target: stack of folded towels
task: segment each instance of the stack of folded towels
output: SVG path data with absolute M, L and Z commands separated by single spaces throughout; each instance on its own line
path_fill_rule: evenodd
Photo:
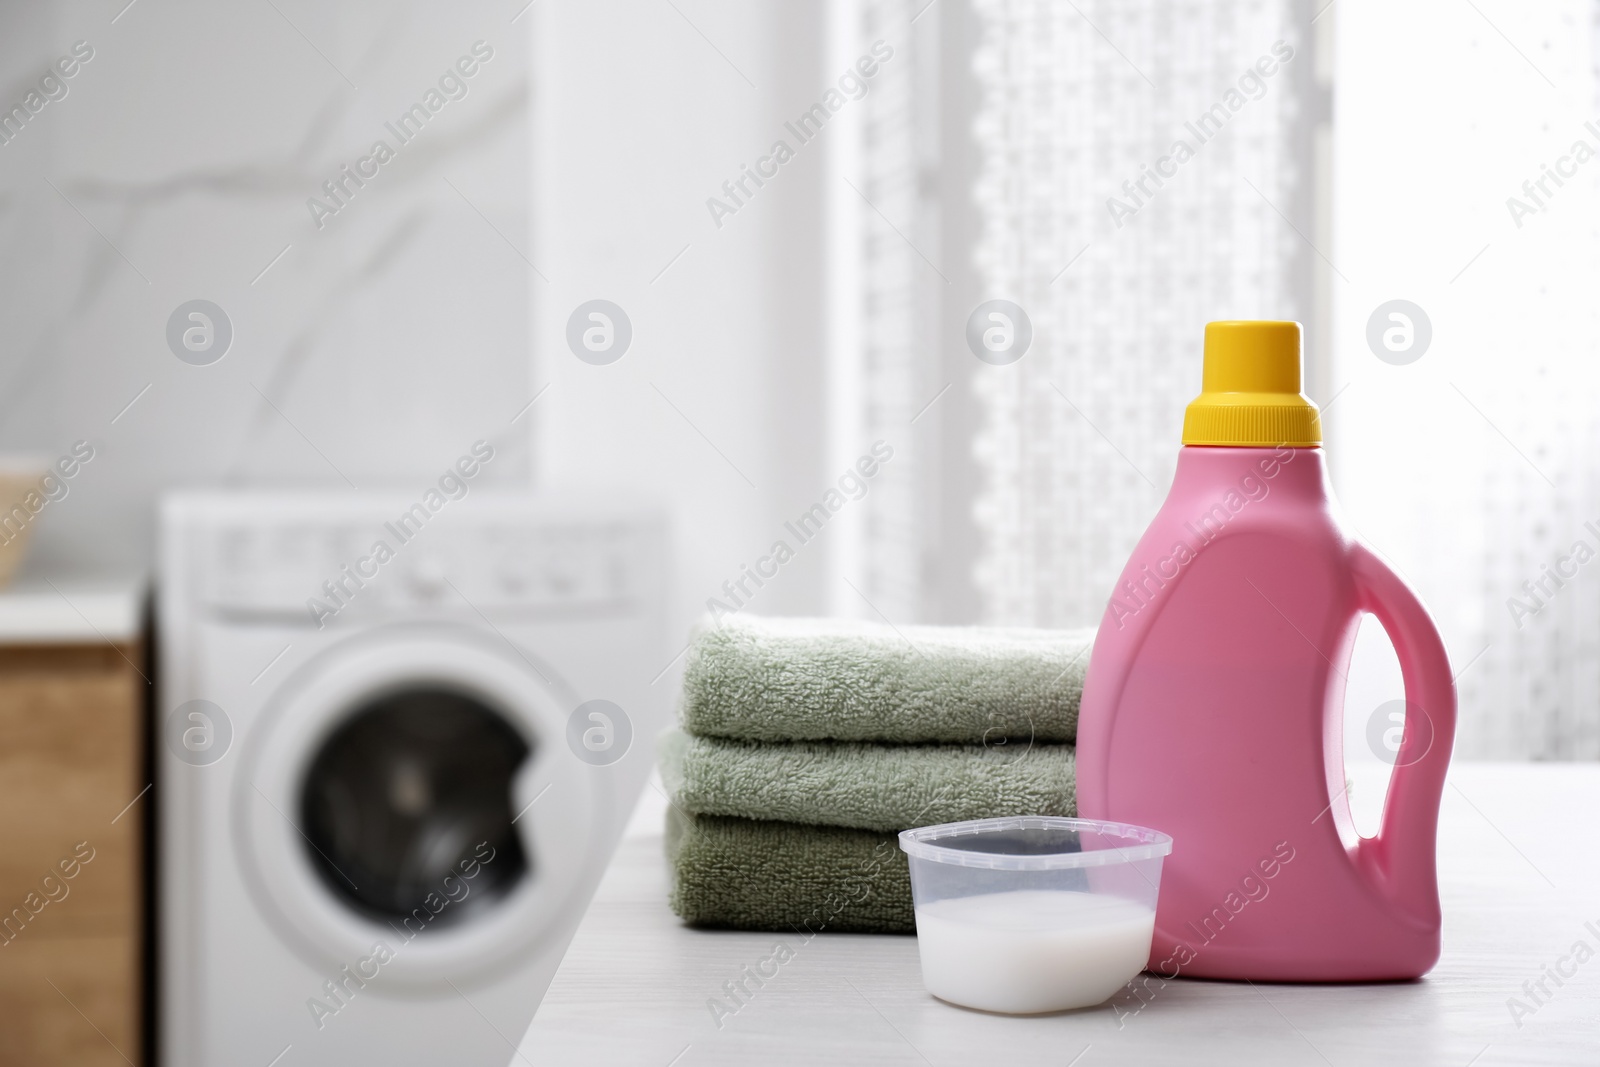
M 1079 702 L 1094 630 L 1063 632 L 991 628 L 891 627 L 837 620 L 765 619 L 736 616 L 699 630 L 687 655 L 680 730 L 664 738 L 662 768 L 670 799 L 666 844 L 673 875 L 671 906 L 684 921 L 700 926 L 774 930 L 912 932 L 914 923 L 907 865 L 896 838 L 898 830 L 997 815 L 1075 815 L 1074 749 Z

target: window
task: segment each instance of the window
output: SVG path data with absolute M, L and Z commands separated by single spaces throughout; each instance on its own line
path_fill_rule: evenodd
M 902 620 L 1065 626 L 1098 621 L 1114 578 L 1170 486 L 1184 405 L 1196 394 L 1202 325 L 1212 318 L 1299 318 L 1307 327 L 1307 392 L 1324 407 L 1332 476 L 1349 524 L 1415 587 L 1436 616 L 1460 679 L 1459 755 L 1471 758 L 1600 758 L 1600 542 L 1600 375 L 1594 350 L 1600 272 L 1600 127 L 1593 0 L 1545 5 L 1208 0 L 1187 4 L 978 0 L 956 5 L 876 0 L 855 5 L 852 50 L 878 36 L 914 42 L 869 101 L 853 150 L 839 154 L 842 209 L 853 219 L 837 305 L 854 343 L 839 440 L 897 435 L 896 463 L 869 501 L 847 569 L 863 595 L 847 611 Z M 1025 358 L 1000 366 L 978 360 L 966 344 L 968 316 L 997 298 L 1017 305 L 1032 336 Z M 1359 713 L 1400 695 L 1400 679 L 1377 626 L 1363 626 L 1348 702 Z

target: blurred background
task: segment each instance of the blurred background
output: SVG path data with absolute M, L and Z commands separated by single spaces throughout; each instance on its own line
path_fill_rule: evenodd
M 241 759 L 253 724 L 322 652 L 301 603 L 315 598 L 350 627 L 450 614 L 536 663 L 557 609 L 507 592 L 504 616 L 474 591 L 473 560 L 529 569 L 568 599 L 574 575 L 630 574 L 627 641 L 574 647 L 577 698 L 604 697 L 608 670 L 628 675 L 636 737 L 667 715 L 689 625 L 709 610 L 854 616 L 894 623 L 1090 624 L 1172 479 L 1183 407 L 1198 389 L 1201 328 L 1211 318 L 1296 318 L 1306 325 L 1307 391 L 1324 409 L 1334 484 L 1349 523 L 1419 590 L 1444 632 L 1462 697 L 1457 759 L 1600 759 L 1600 605 L 1588 563 L 1600 550 L 1600 388 L 1595 369 L 1600 8 L 1591 0 L 1507 2 L 981 0 L 351 2 L 100 0 L 0 8 L 0 435 L 4 546 L 22 561 L 0 616 L 18 685 L 15 730 L 87 676 L 130 709 L 111 813 L 160 775 L 142 726 L 204 697 L 226 710 Z M 480 443 L 491 451 L 459 498 L 561 500 L 502 523 L 446 509 L 436 555 L 409 552 L 349 604 L 321 589 L 393 518 L 424 497 Z M 1399 674 L 1380 628 L 1364 622 L 1347 704 L 1347 761 L 1393 761 Z M 49 739 L 65 776 L 88 774 L 77 726 Z M 643 739 L 614 786 L 623 809 L 650 761 Z M 19 786 L 7 810 L 45 819 L 40 791 Z M 537 527 L 532 562 L 493 555 Z M 32 977 L 1 982 L 12 1005 L 34 1004 Z M 118 1057 L 156 1039 L 127 1021 Z M 201 501 L 160 521 L 163 493 Z M 1372 827 L 1379 798 L 1354 796 L 1358 822 Z M 570 560 L 616 534 L 616 555 Z M 872 477 L 844 480 L 863 455 L 880 461 Z M 119 966 L 150 968 L 130 937 Z M 89 1032 L 77 1063 L 110 1052 Z M 143 816 L 158 842 L 174 812 Z M 137 884 L 138 839 L 121 842 Z M 429 609 L 443 582 L 461 598 Z

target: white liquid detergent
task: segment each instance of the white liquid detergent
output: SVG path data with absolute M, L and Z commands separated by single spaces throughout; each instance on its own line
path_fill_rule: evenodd
M 963 1006 L 1011 1014 L 1039 1013 L 1091 1006 L 1105 1001 L 1143 968 L 1151 948 L 1155 911 L 1123 898 L 1076 891 L 1028 890 L 948 898 L 915 907 L 922 972 L 926 988 L 938 998 Z

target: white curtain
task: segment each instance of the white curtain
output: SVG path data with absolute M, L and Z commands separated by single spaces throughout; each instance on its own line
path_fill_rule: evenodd
M 1459 757 L 1499 759 L 1600 759 L 1600 558 L 1600 452 L 1600 375 L 1596 347 L 1600 273 L 1600 158 L 1576 161 L 1578 141 L 1600 153 L 1595 66 L 1595 4 L 1590 0 L 1524 4 L 1479 0 L 1476 6 L 1430 1 L 1403 5 L 1342 4 L 1336 10 L 1339 65 L 1335 259 L 1350 282 L 1336 284 L 1336 385 L 1344 390 L 1329 419 L 1335 478 L 1349 520 L 1419 589 L 1441 626 L 1455 667 L 1460 701 Z M 1395 298 L 1411 301 L 1427 316 L 1432 336 L 1426 352 L 1401 366 L 1377 358 L 1365 335 L 1373 313 Z M 1393 672 L 1368 680 L 1368 706 L 1399 690 Z M 1420 64 L 1406 41 L 1426 38 L 1429 60 Z
M 1203 322 L 1219 318 L 1297 318 L 1307 325 L 1307 392 L 1325 407 L 1330 467 L 1347 522 L 1417 588 L 1439 622 L 1459 678 L 1461 758 L 1600 759 L 1600 303 L 1600 110 L 1597 0 L 1384 3 L 1268 0 L 1127 3 L 978 0 L 955 6 L 881 0 L 863 5 L 860 32 L 917 31 L 925 37 L 870 105 L 854 166 L 877 209 L 859 208 L 860 423 L 900 431 L 936 395 L 916 432 L 941 435 L 944 453 L 913 434 L 895 484 L 868 501 L 857 583 L 890 618 L 1058 626 L 1098 621 L 1113 579 L 1170 485 L 1184 405 L 1198 389 Z M 1393 653 L 1371 620 L 1363 625 L 1347 700 L 1347 752 L 1365 759 L 1367 719 L 1402 692 Z M 974 306 L 998 298 L 1018 304 L 1032 323 L 1032 348 L 1010 365 L 990 366 L 965 352 L 960 326 Z M 1397 299 L 1421 308 L 1429 348 L 1410 363 L 1376 352 L 1368 328 Z M 970 576 L 971 605 L 950 611 L 951 571 Z
M 856 509 L 855 536 L 844 550 L 838 569 L 848 581 L 833 591 L 839 613 L 900 623 L 935 618 L 937 594 L 927 577 L 937 551 L 938 433 L 942 412 L 934 401 L 945 383 L 939 367 L 937 329 L 949 275 L 942 265 L 939 126 L 942 108 L 940 15 L 926 0 L 860 0 L 847 6 L 830 70 L 846 67 L 877 46 L 892 49 L 892 57 L 882 62 L 860 104 L 853 139 L 837 144 L 830 191 L 838 211 L 847 221 L 834 256 L 836 317 L 846 323 L 846 357 L 839 369 L 834 408 L 844 414 L 834 435 L 839 464 L 847 464 L 868 442 L 885 441 L 895 450 Z
M 986 619 L 1000 623 L 1058 626 L 1098 622 L 1112 583 L 1170 484 L 1186 402 L 1198 391 L 1203 323 L 1217 318 L 1315 318 L 1324 265 L 1319 254 L 1315 144 L 1323 111 L 1310 40 L 1310 7 L 1295 2 L 1057 3 L 1050 0 L 977 0 L 983 33 L 974 60 L 983 99 L 975 128 L 983 167 L 974 195 L 983 224 L 976 254 L 986 298 L 1013 300 L 1032 319 L 1033 347 L 1009 367 L 974 364 L 970 376 L 984 415 L 975 446 L 983 476 L 976 508 L 982 543 L 975 570 Z

